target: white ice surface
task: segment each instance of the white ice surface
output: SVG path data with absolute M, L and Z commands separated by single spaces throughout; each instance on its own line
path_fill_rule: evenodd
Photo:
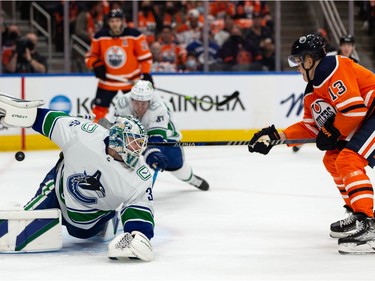
M 329 223 L 344 217 L 343 203 L 335 186 L 321 163 L 322 154 L 312 145 L 306 145 L 297 153 L 293 153 L 290 148 L 277 146 L 266 156 L 248 153 L 247 147 L 207 147 L 185 148 L 186 157 L 196 173 L 208 180 L 211 189 L 207 192 L 203 192 L 181 182 L 166 172 L 160 173 L 154 189 L 156 226 L 153 244 L 156 259 L 150 263 L 135 261 L 114 261 L 107 259 L 106 250 L 108 244 L 87 240 L 74 239 L 64 232 L 64 247 L 60 252 L 31 254 L 0 254 L 0 280 L 121 280 L 125 281 L 136 280 L 334 280 L 375 280 L 375 255 L 353 256 L 337 253 L 337 240 L 329 237 Z M 26 160 L 18 163 L 14 158 L 14 153 L 0 153 L 0 204 L 13 201 L 24 204 L 33 196 L 45 174 L 51 169 L 57 159 L 59 151 L 26 152 Z M 372 179 L 375 172 L 369 169 L 369 174 Z

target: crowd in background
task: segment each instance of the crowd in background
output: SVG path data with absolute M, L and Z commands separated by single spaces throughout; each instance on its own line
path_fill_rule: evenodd
M 132 27 L 136 26 L 146 37 L 153 55 L 154 62 L 152 72 L 182 72 L 201 71 L 204 61 L 203 35 L 204 13 L 204 1 L 139 1 L 138 24 L 131 22 L 133 1 L 69 1 L 70 33 L 76 35 L 89 45 L 93 35 L 105 25 L 105 16 L 112 8 L 121 8 L 125 14 L 127 25 Z M 210 1 L 207 21 L 209 29 L 209 61 L 210 71 L 222 71 L 275 70 L 274 35 L 272 17 L 268 8 L 266 1 Z M 64 51 L 63 36 L 63 1 L 55 2 L 36 1 L 54 17 L 54 34 L 55 51 L 60 52 Z M 21 16 L 26 17 L 30 3 L 25 2 L 21 8 Z M 83 57 L 73 56 L 74 60 L 78 59 L 82 60 L 81 66 L 76 67 L 75 71 L 84 71 Z
M 74 34 L 80 38 L 89 45 L 94 34 L 105 26 L 105 16 L 112 8 L 121 8 L 125 13 L 127 25 L 132 27 L 136 26 L 146 37 L 153 55 L 153 61 L 152 72 L 189 72 L 202 71 L 204 60 L 203 36 L 204 12 L 204 1 L 138 1 L 138 21 L 135 25 L 132 21 L 133 1 L 78 1 L 70 0 L 69 8 L 70 34 Z M 266 1 L 210 1 L 207 20 L 209 29 L 209 39 L 208 62 L 210 71 L 275 71 L 275 48 L 273 19 Z M 63 31 L 63 1 L 35 1 L 50 13 L 53 18 L 53 40 L 56 52 L 64 52 Z M 361 1 L 361 10 L 360 15 L 364 22 L 364 28 L 368 28 L 369 35 L 373 33 L 375 18 L 375 1 Z M 11 32 L 12 26 L 3 31 L 3 53 L 16 48 L 16 38 L 20 38 L 19 32 L 17 37 Z M 73 72 L 87 72 L 83 57 L 73 53 Z M 24 19 L 29 19 L 30 2 L 23 0 L 19 8 Z M 11 58 L 3 59 L 3 69 L 8 72 L 7 62 Z

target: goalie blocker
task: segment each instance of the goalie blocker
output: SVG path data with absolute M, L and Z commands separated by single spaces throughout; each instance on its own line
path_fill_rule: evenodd
M 44 210 L 35 210 L 31 211 L 17 210 L 0 210 L 0 252 L 5 253 L 17 253 L 34 252 L 55 251 L 62 248 L 62 238 L 61 213 L 59 209 L 48 209 Z
M 37 113 L 37 108 L 43 105 L 45 101 L 39 100 L 29 101 L 15 98 L 7 95 L 3 93 L 0 93 L 0 116 L 2 124 L 6 127 L 31 127 L 35 121 Z

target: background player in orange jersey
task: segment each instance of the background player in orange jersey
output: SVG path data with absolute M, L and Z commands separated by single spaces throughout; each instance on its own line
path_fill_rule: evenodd
M 108 27 L 105 27 L 96 33 L 91 43 L 91 47 L 90 51 L 86 57 L 86 63 L 87 67 L 93 69 L 96 77 L 99 78 L 96 96 L 94 101 L 93 112 L 96 116 L 96 121 L 104 117 L 107 113 L 112 100 L 119 90 L 125 93 L 129 92 L 133 84 L 133 82 L 141 78 L 154 83 L 150 74 L 152 62 L 152 55 L 150 51 L 144 35 L 138 30 L 124 26 L 124 19 L 123 12 L 119 9 L 112 9 L 108 15 Z M 121 82 L 107 78 L 107 74 L 118 77 L 121 80 L 129 80 L 129 82 Z
M 375 164 L 375 75 L 369 70 L 354 62 L 349 58 L 338 55 L 334 56 L 326 56 L 324 41 L 319 35 L 311 34 L 301 37 L 292 45 L 291 55 L 288 59 L 290 66 L 297 67 L 307 84 L 304 96 L 304 113 L 303 120 L 292 125 L 281 132 L 277 132 L 274 125 L 263 129 L 255 134 L 249 144 L 249 151 L 264 154 L 268 154 L 272 147 L 267 140 L 284 139 L 316 138 L 316 145 L 321 150 L 326 151 L 323 162 L 327 170 L 332 176 L 348 208 L 353 214 L 346 219 L 331 224 L 331 237 L 341 237 L 338 241 L 340 253 L 360 254 L 375 253 L 375 223 L 373 211 L 373 187 L 364 167 L 368 165 L 373 168 Z

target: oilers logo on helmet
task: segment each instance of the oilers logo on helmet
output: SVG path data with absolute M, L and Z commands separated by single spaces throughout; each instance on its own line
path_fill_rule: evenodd
M 108 48 L 105 54 L 105 56 L 106 64 L 115 69 L 121 68 L 125 63 L 127 58 L 127 56 L 123 48 L 122 48 L 118 46 L 112 46 Z
M 334 107 L 323 100 L 319 99 L 314 101 L 311 105 L 311 111 L 315 122 L 318 127 L 321 128 L 328 119 L 336 114 L 336 111 Z
M 306 36 L 303 36 L 299 38 L 299 43 L 304 44 L 305 43 L 307 39 L 306 40 Z

